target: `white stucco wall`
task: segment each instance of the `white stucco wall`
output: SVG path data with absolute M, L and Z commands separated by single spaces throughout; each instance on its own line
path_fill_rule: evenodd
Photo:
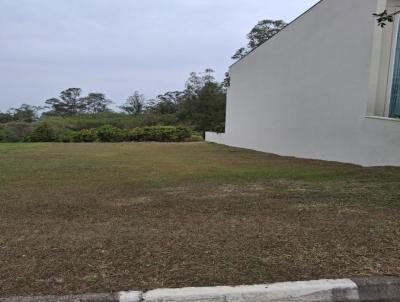
M 367 166 L 382 165 L 400 165 L 400 122 L 395 120 L 367 118 L 375 112 L 370 112 L 376 97 L 382 34 L 371 14 L 385 7 L 386 0 L 324 0 L 298 19 L 277 35 L 230 68 L 231 86 L 228 91 L 226 133 L 218 135 L 208 133 L 205 139 L 209 141 L 283 155 L 354 163 Z

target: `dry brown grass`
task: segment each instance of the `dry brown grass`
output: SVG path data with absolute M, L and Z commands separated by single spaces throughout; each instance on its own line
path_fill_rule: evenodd
M 200 286 L 250 284 L 289 280 L 378 275 L 400 275 L 400 168 L 364 168 L 342 164 L 294 159 L 203 143 L 175 144 L 0 144 L 0 296 L 35 294 L 59 294 L 114 291 L 163 287 Z

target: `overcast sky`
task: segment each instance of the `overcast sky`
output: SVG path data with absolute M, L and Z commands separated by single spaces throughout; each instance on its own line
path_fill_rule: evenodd
M 81 87 L 84 94 L 91 92 L 103 92 L 119 106 L 133 91 L 138 90 L 150 98 L 167 91 L 183 89 L 185 81 L 191 71 L 201 71 L 208 67 L 213 68 L 220 81 L 231 62 L 230 56 L 240 47 L 246 44 L 246 34 L 261 19 L 282 19 L 289 22 L 317 2 L 316 0 L 111 0 L 0 0 L 0 111 L 26 103 L 40 105 L 47 99 L 58 95 L 60 91 L 70 87 Z

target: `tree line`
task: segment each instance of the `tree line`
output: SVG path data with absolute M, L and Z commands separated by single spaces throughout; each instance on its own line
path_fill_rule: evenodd
M 110 105 L 114 103 L 102 93 L 93 93 L 83 96 L 81 88 L 69 88 L 63 91 L 56 97 L 45 100 L 43 106 L 35 106 L 24 104 L 17 108 L 12 108 L 5 112 L 0 112 L 0 124 L 13 123 L 11 122 L 34 123 L 43 122 L 61 124 L 60 120 L 73 122 L 79 120 L 86 119 L 86 129 L 98 124 L 92 122 L 97 119 L 102 127 L 100 120 L 107 120 L 121 128 L 132 128 L 136 125 L 140 126 L 169 125 L 184 125 L 204 135 L 204 131 L 211 131 L 224 132 L 226 96 L 226 86 L 216 80 L 212 69 L 207 69 L 200 73 L 192 72 L 186 82 L 184 90 L 167 92 L 158 96 L 154 99 L 146 99 L 144 95 L 137 91 L 127 98 L 124 104 L 116 110 L 111 109 Z M 137 120 L 137 123 L 131 121 L 124 123 L 114 123 L 118 119 L 122 121 Z M 80 130 L 73 127 L 72 130 Z
M 218 82 L 215 78 L 213 70 L 209 68 L 200 73 L 192 72 L 186 82 L 183 91 L 170 91 L 160 95 L 153 99 L 148 99 L 140 92 L 136 91 L 126 99 L 125 103 L 116 110 L 111 108 L 113 101 L 107 98 L 104 93 L 92 92 L 84 96 L 81 88 L 69 88 L 63 91 L 57 96 L 43 101 L 43 106 L 36 106 L 24 104 L 17 108 L 11 108 L 5 112 L 0 112 L 0 141 L 22 141 L 39 124 L 47 123 L 45 129 L 50 129 L 54 132 L 59 132 L 58 136 L 63 137 L 68 130 L 79 131 L 86 129 L 95 129 L 106 125 L 122 129 L 133 129 L 137 127 L 159 126 L 185 126 L 203 135 L 206 131 L 225 132 L 226 91 L 230 85 L 230 78 L 228 72 L 222 82 Z M 271 38 L 287 25 L 283 20 L 266 20 L 257 23 L 247 36 L 248 42 L 247 46 L 240 48 L 232 57 L 233 61 L 240 59 Z

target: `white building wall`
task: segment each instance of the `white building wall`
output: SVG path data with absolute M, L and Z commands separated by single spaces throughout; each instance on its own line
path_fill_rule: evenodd
M 367 166 L 380 165 L 400 165 L 400 121 L 395 120 L 367 118 L 367 107 L 371 101 L 371 94 L 376 94 L 376 79 L 379 68 L 380 48 L 374 44 L 381 43 L 381 35 L 372 14 L 386 5 L 384 0 L 324 0 L 270 40 L 230 68 L 231 86 L 228 91 L 226 133 L 221 135 L 207 134 L 206 140 L 219 143 L 283 155 L 354 163 Z

